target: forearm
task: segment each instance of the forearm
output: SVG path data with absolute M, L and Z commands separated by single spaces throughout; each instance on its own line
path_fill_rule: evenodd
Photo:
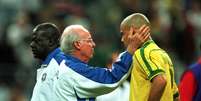
M 154 76 L 152 83 L 150 92 L 149 96 L 148 101 L 160 101 L 162 95 L 166 86 L 166 80 L 163 75 L 159 75 L 155 77 Z

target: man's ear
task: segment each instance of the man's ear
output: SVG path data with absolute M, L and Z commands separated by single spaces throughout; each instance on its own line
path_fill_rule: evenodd
M 59 45 L 55 43 L 60 43 L 54 40 L 49 40 L 49 45 L 50 47 L 54 47 L 55 45 Z
M 73 42 L 73 44 L 74 48 L 80 50 L 81 46 L 81 43 L 78 41 L 77 41 Z

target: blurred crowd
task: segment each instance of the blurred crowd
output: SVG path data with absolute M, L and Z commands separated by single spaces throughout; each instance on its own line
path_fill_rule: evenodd
M 89 62 L 92 64 L 96 64 L 100 66 L 106 66 L 106 61 L 110 59 L 110 54 L 115 51 L 120 51 L 124 48 L 120 40 L 120 34 L 119 30 L 120 22 L 127 16 L 135 12 L 139 12 L 144 14 L 151 20 L 152 31 L 151 33 L 153 38 L 159 46 L 167 51 L 170 55 L 174 64 L 177 84 L 178 83 L 182 73 L 186 70 L 189 65 L 197 60 L 200 55 L 201 31 L 201 0 L 0 0 L 0 101 L 28 101 L 30 98 L 36 78 L 36 70 L 40 65 L 37 60 L 34 59 L 29 45 L 31 38 L 31 32 L 36 25 L 43 22 L 50 22 L 54 23 L 59 27 L 61 32 L 62 32 L 65 27 L 71 24 L 80 24 L 82 25 L 91 31 L 97 45 L 93 59 Z

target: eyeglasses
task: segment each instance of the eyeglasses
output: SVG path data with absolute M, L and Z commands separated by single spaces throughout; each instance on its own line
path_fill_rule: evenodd
M 88 43 L 94 43 L 93 39 L 82 39 L 77 41 L 84 41 Z

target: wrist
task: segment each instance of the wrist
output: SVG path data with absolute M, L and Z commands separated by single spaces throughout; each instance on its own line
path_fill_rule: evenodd
M 137 50 L 137 48 L 129 47 L 127 47 L 128 54 L 129 53 L 133 55 L 136 50 Z

